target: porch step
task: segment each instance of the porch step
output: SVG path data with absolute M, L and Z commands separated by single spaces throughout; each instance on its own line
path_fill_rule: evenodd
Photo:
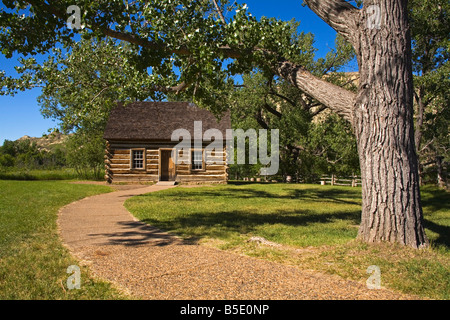
M 156 183 L 156 185 L 163 186 L 168 186 L 175 185 L 176 183 L 176 181 L 160 181 Z

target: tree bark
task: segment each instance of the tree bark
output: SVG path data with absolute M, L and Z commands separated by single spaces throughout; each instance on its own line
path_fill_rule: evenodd
M 429 245 L 423 227 L 423 217 L 419 187 L 418 164 L 414 138 L 413 115 L 413 90 L 411 56 L 411 41 L 407 16 L 407 1 L 395 0 L 377 1 L 381 14 L 380 29 L 370 28 L 363 22 L 370 18 L 367 10 L 361 9 L 362 20 L 359 26 L 359 40 L 355 47 L 360 69 L 360 86 L 354 110 L 353 126 L 357 137 L 362 179 L 362 219 L 358 234 L 359 238 L 367 242 L 378 242 L 383 241 L 396 242 L 417 248 Z
M 348 121 L 352 122 L 352 108 L 355 103 L 356 95 L 352 92 L 330 83 L 313 75 L 301 66 L 292 63 L 288 61 L 281 61 L 274 70 L 278 75 L 291 83 L 291 84 L 317 100 L 328 107 Z
M 423 227 L 423 215 L 419 187 L 418 163 L 414 139 L 412 63 L 411 58 L 411 40 L 407 14 L 407 0 L 364 1 L 364 7 L 355 14 L 356 8 L 351 8 L 344 0 L 305 0 L 308 6 L 339 33 L 352 43 L 357 56 L 360 75 L 360 84 L 354 103 L 351 107 L 351 116 L 345 116 L 351 121 L 357 140 L 362 179 L 362 206 L 361 223 L 357 238 L 370 243 L 385 241 L 399 243 L 416 248 L 429 246 Z M 335 109 L 331 104 L 330 109 Z

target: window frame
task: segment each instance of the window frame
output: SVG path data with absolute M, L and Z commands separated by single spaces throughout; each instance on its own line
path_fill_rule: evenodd
M 190 158 L 189 167 L 191 172 L 202 172 L 206 171 L 205 158 L 205 150 L 203 149 L 190 149 Z M 195 169 L 193 168 L 194 156 L 194 152 L 201 152 L 202 156 L 202 168 L 200 169 Z
M 144 148 L 133 148 L 131 149 L 130 150 L 130 170 L 135 171 L 146 171 L 146 149 Z M 142 159 L 136 159 L 138 160 L 142 160 L 142 168 L 136 168 L 134 165 L 135 157 L 134 153 L 137 151 L 142 151 Z

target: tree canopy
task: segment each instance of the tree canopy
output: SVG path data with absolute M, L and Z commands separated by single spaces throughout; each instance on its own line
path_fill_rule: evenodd
M 210 107 L 218 112 L 222 111 L 227 107 L 221 104 L 220 96 L 236 74 L 247 72 L 258 66 L 268 77 L 281 73 L 280 62 L 301 66 L 306 71 L 311 65 L 311 51 L 310 44 L 304 41 L 305 35 L 292 30 L 299 26 L 293 22 L 263 17 L 258 20 L 249 13 L 247 6 L 225 1 L 175 1 L 103 1 L 61 1 L 49 3 L 45 1 L 3 1 L 7 9 L 2 10 L 0 17 L 0 45 L 5 56 L 11 57 L 13 53 L 28 54 L 46 54 L 55 48 L 72 48 L 79 34 L 83 38 L 101 37 L 106 36 L 129 43 L 127 61 L 141 72 L 147 73 L 146 80 L 136 82 L 136 86 L 148 94 L 150 90 L 164 93 L 185 91 L 198 105 Z M 82 12 L 81 21 L 84 27 L 78 30 L 67 28 L 66 22 L 70 15 L 65 11 L 69 6 L 74 4 L 80 7 Z M 223 16 L 226 11 L 231 18 L 226 20 Z M 25 84 L 19 84 L 19 88 L 23 88 Z

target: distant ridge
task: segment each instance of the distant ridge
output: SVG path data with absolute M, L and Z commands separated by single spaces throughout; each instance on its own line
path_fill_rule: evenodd
M 70 135 L 66 135 L 59 132 L 52 132 L 51 134 L 45 135 L 41 137 L 31 137 L 27 135 L 22 136 L 21 138 L 17 139 L 17 141 L 21 141 L 28 140 L 32 143 L 36 143 L 37 146 L 39 150 L 44 151 L 51 151 L 55 147 L 59 145 L 64 145 L 67 141 Z

